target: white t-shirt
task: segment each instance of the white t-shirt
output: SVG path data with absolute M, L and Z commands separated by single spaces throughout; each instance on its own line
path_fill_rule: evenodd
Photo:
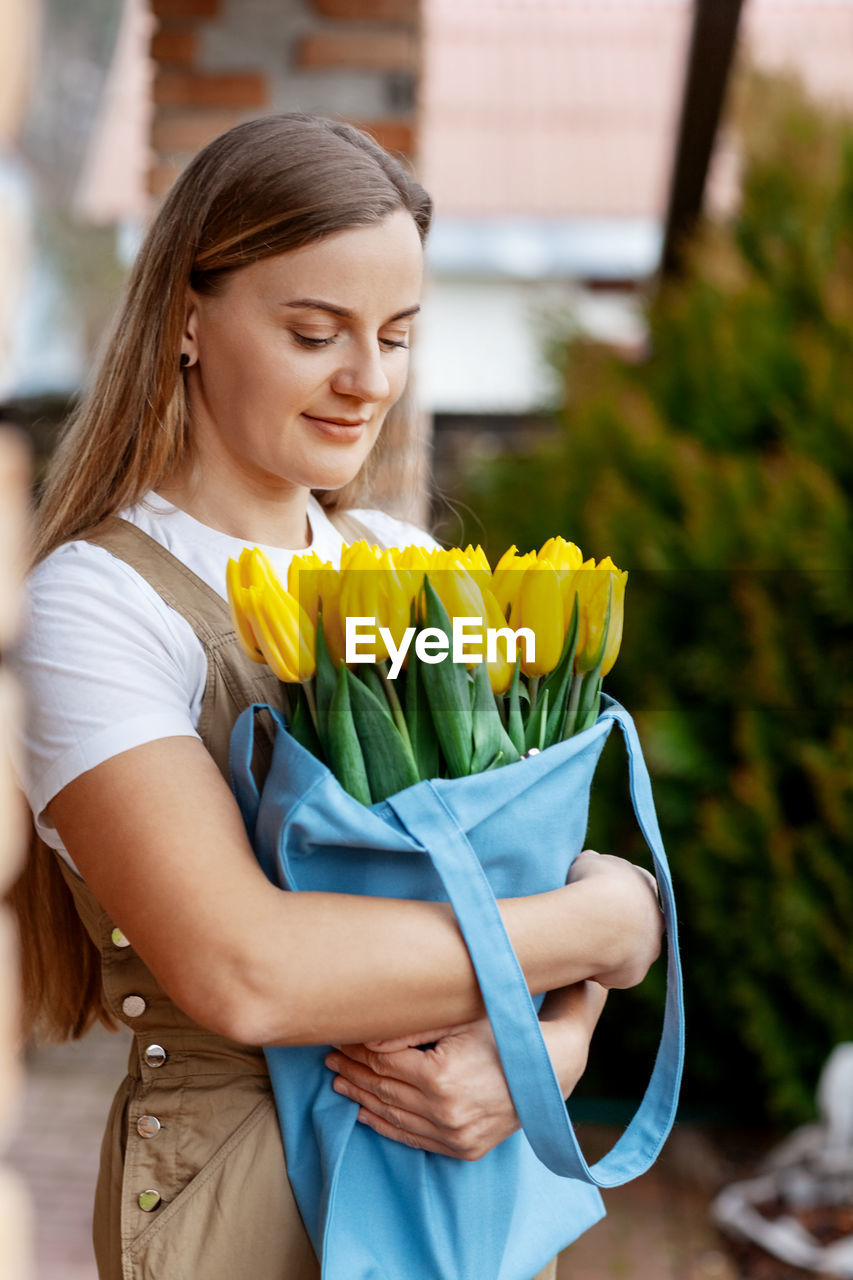
M 124 750 L 167 736 L 196 736 L 207 672 L 204 650 L 187 621 L 163 601 L 135 570 L 100 546 L 77 540 L 61 546 L 36 567 L 29 580 L 29 617 L 18 666 L 28 703 L 22 756 L 24 776 L 21 781 L 42 838 L 74 866 L 44 808 L 74 778 Z M 224 598 L 227 559 L 238 557 L 245 541 L 211 529 L 153 493 L 121 515 L 153 537 Z M 353 512 L 384 545 L 439 545 L 421 529 L 374 509 Z M 344 539 L 312 496 L 308 505 L 312 549 L 321 557 L 337 565 Z M 296 550 L 263 546 L 284 581 Z

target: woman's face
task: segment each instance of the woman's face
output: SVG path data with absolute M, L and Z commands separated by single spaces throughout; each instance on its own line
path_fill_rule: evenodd
M 218 472 L 238 488 L 274 497 L 294 488 L 338 489 L 355 476 L 376 440 L 388 410 L 401 395 L 407 378 L 412 317 L 418 308 L 422 279 L 422 249 L 416 225 L 408 212 L 399 209 L 374 225 L 342 231 L 305 247 L 263 260 L 232 273 L 218 295 L 191 292 L 184 348 L 194 362 L 185 374 L 195 452 L 203 476 Z

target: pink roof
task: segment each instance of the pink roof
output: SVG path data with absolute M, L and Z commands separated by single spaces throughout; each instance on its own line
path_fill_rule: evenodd
M 747 0 L 743 16 L 742 35 L 747 47 L 759 65 L 770 70 L 794 70 L 807 88 L 817 99 L 853 109 L 853 3 L 849 0 Z
M 693 9 L 688 0 L 423 0 L 425 41 L 419 169 L 443 216 L 660 217 L 665 209 Z M 768 67 L 794 66 L 816 93 L 853 103 L 853 4 L 848 0 L 746 0 L 741 27 L 757 62 Z M 714 176 L 716 202 L 730 200 L 733 188 L 732 158 L 722 155 Z

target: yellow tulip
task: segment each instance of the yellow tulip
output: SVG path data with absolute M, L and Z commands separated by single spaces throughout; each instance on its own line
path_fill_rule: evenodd
M 306 555 L 294 556 L 288 570 L 287 588 L 290 594 L 296 597 L 309 616 L 316 628 L 320 597 L 320 584 L 321 574 L 332 569 L 331 562 L 322 560 L 315 551 Z
M 496 644 L 497 658 L 490 663 L 486 657 L 490 685 L 494 694 L 504 694 L 509 690 L 514 673 L 515 661 L 508 660 L 507 641 L 504 637 L 498 637 Z M 507 626 L 503 613 L 493 592 L 487 589 L 482 592 L 483 599 L 486 609 L 486 625 L 496 631 Z
M 418 570 L 424 571 L 431 563 L 434 551 L 420 545 L 414 544 L 401 548 L 391 548 L 390 552 L 394 565 L 397 570 L 413 571 Z
M 601 673 L 604 677 L 612 668 L 618 655 L 622 637 L 625 590 L 628 572 L 619 570 L 608 556 L 594 568 L 585 566 L 575 577 L 580 613 L 580 626 L 575 661 L 575 671 L 582 673 L 590 670 L 596 665 L 604 645 Z M 609 599 L 610 605 L 610 622 L 605 638 L 605 623 Z
M 351 567 L 354 563 L 363 567 L 379 560 L 381 553 L 376 545 L 367 543 L 364 538 L 352 544 L 345 544 L 342 549 L 340 561 L 340 571 L 344 572 Z
M 461 557 L 454 560 L 445 560 L 438 569 L 430 573 L 430 580 L 438 596 L 445 608 L 451 620 L 455 617 L 475 617 L 484 619 L 486 611 L 480 587 L 468 571 Z
M 520 650 L 522 657 L 521 668 L 526 676 L 540 676 L 551 672 L 558 664 L 565 637 L 559 575 L 548 562 L 534 559 L 524 573 L 512 604 L 510 622 L 513 628 L 530 627 L 536 636 L 534 661 L 527 661 L 526 648 L 522 641 Z
M 457 550 L 451 550 L 440 548 L 435 548 L 428 552 L 425 564 L 425 570 L 431 574 L 451 567 L 455 556 L 459 554 Z
M 575 599 L 578 593 L 578 576 L 582 577 L 587 572 L 595 569 L 595 560 L 591 558 L 574 569 L 557 569 L 562 602 L 564 627 L 567 631 L 571 621 Z M 581 643 L 584 620 L 581 615 L 579 623 L 578 647 Z
M 306 612 L 295 598 L 278 585 L 268 582 L 248 587 L 248 592 L 252 627 L 267 663 L 280 680 L 287 683 L 299 683 L 311 678 L 315 671 L 314 629 Z
M 341 618 L 340 599 L 342 577 L 340 572 L 332 568 L 320 570 L 318 577 L 318 588 L 319 604 L 322 614 L 323 634 L 332 663 L 337 669 L 345 658 L 345 634 Z
M 277 571 L 269 557 L 258 547 L 244 548 L 240 556 L 240 564 L 245 586 L 260 586 L 268 582 L 280 583 Z
M 463 551 L 457 554 L 470 575 L 482 590 L 491 589 L 492 583 L 492 575 L 490 565 L 482 546 L 478 544 L 476 548 L 469 544 Z
M 249 658 L 258 663 L 265 663 L 266 660 L 259 644 L 250 620 L 249 586 L 244 583 L 240 564 L 237 560 L 229 559 L 226 571 L 226 583 L 228 600 L 232 618 L 242 648 Z
M 338 605 L 339 616 L 344 627 L 347 617 L 369 617 L 377 619 L 373 642 L 373 650 L 379 662 L 389 657 L 388 645 L 379 632 L 378 627 L 388 628 L 393 638 L 395 645 L 399 645 L 410 620 L 410 607 L 411 597 L 395 570 L 389 550 L 376 554 L 362 543 L 348 558 L 347 568 L 341 572 L 341 584 Z M 366 626 L 363 630 L 365 637 L 370 632 Z
M 524 571 L 536 560 L 536 555 L 533 551 L 519 555 L 514 544 L 504 552 L 493 571 L 491 588 L 505 616 L 507 611 L 519 589 Z
M 620 571 L 613 563 L 610 557 L 605 557 L 598 566 L 599 571 L 608 569 L 612 582 L 611 614 L 601 671 L 602 676 L 606 676 L 612 668 L 620 650 L 623 631 L 624 607 L 625 592 L 627 583 L 627 571 Z
M 429 581 L 451 620 L 457 617 L 472 618 L 479 620 L 483 629 L 482 644 L 477 644 L 476 631 L 472 629 L 467 636 L 467 648 L 485 655 L 485 627 L 496 624 L 488 622 L 488 613 L 483 592 L 475 579 L 468 570 L 464 553 L 455 548 L 448 551 L 433 551 L 429 571 Z M 468 669 L 477 666 L 482 658 L 472 657 L 465 662 Z M 498 610 L 499 617 L 497 625 L 506 625 L 503 616 Z
M 407 628 L 410 624 L 411 603 L 415 593 L 413 582 L 417 575 L 398 573 L 390 550 L 385 550 L 381 557 L 381 596 L 380 611 L 377 615 L 381 624 L 389 629 L 396 645 L 400 644 Z
M 347 617 L 367 616 L 376 618 L 378 628 L 378 599 L 380 587 L 380 574 L 376 572 L 377 564 L 371 548 L 363 540 L 345 549 L 342 555 L 338 601 L 338 611 L 341 627 L 345 629 Z M 373 651 L 379 661 L 387 656 L 387 650 L 383 645 L 376 629 L 373 631 Z
M 242 648 L 253 661 L 263 664 L 266 660 L 260 646 L 257 634 L 252 625 L 248 590 L 254 586 L 259 587 L 267 583 L 280 584 L 275 567 L 267 555 L 259 548 L 244 547 L 237 561 L 230 559 L 226 569 L 226 587 L 232 616 Z
M 419 594 L 423 581 L 423 576 L 430 563 L 431 552 L 427 548 L 415 545 L 402 548 L 390 548 L 390 555 L 393 566 L 399 580 L 411 601 Z
M 548 539 L 542 546 L 537 554 L 537 558 L 548 562 L 558 571 L 571 571 L 581 568 L 583 561 L 583 556 L 576 544 L 569 542 L 558 536 Z

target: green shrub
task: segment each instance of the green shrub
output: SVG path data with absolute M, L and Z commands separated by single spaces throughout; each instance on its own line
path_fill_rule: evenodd
M 634 712 L 646 750 L 680 903 L 688 1008 L 686 1101 L 701 1104 L 735 1098 L 754 1116 L 789 1122 L 811 1115 L 817 1073 L 832 1045 L 853 1035 L 853 668 L 853 125 L 819 112 L 789 83 L 752 79 L 741 86 L 742 206 L 729 225 L 704 226 L 691 247 L 684 276 L 662 286 L 649 309 L 649 359 L 634 366 L 587 342 L 564 349 L 566 397 L 554 432 L 527 454 L 469 470 L 461 495 L 484 521 L 492 554 L 513 541 L 526 550 L 558 531 L 598 558 L 608 554 L 630 571 L 623 651 L 606 687 Z M 657 1042 L 660 973 L 633 996 L 616 998 L 602 1034 L 592 1089 L 624 1093 L 647 1067 Z M 641 858 L 615 743 L 605 753 L 594 798 L 592 831 L 599 847 Z

